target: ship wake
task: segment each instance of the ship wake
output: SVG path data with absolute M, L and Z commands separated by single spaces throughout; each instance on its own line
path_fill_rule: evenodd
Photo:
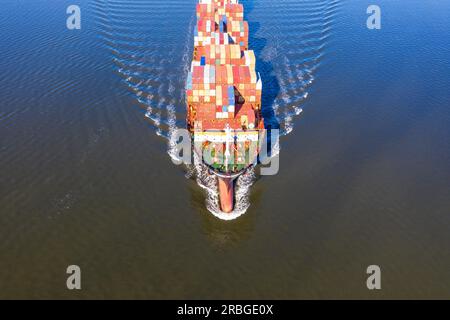
M 209 168 L 202 163 L 196 154 L 194 154 L 194 163 L 192 167 L 195 178 L 199 186 L 205 190 L 206 194 L 206 208 L 216 217 L 223 220 L 233 220 L 244 214 L 250 206 L 250 190 L 252 185 L 256 182 L 257 178 L 254 167 L 249 168 L 235 180 L 235 204 L 232 212 L 227 213 L 223 212 L 220 208 L 217 177 L 210 172 Z
M 99 39 L 111 54 L 113 70 L 122 80 L 125 89 L 123 94 L 128 95 L 133 106 L 137 106 L 156 134 L 164 139 L 170 157 L 175 157 L 174 152 L 175 142 L 171 137 L 176 128 L 186 128 L 185 91 L 184 87 L 189 69 L 193 46 L 193 32 L 196 18 L 192 2 L 176 0 L 168 6 L 167 0 L 93 0 L 89 6 L 96 18 Z M 256 68 L 263 80 L 262 109 L 265 122 L 273 128 L 280 128 L 281 135 L 288 135 L 293 131 L 296 120 L 303 110 L 307 111 L 307 105 L 313 85 L 324 62 L 324 58 L 331 39 L 334 21 L 341 4 L 340 0 L 284 0 L 276 1 L 242 0 L 250 27 L 250 46 L 255 52 L 257 59 Z M 235 187 L 235 208 L 231 214 L 224 214 L 220 209 L 216 177 L 210 173 L 204 165 L 197 163 L 188 168 L 188 176 L 195 177 L 197 182 L 206 192 L 206 206 L 211 213 L 221 219 L 234 219 L 244 214 L 250 205 L 250 188 L 260 178 L 253 167 L 249 169 L 237 179 Z M 157 20 L 151 19 L 156 11 L 161 18 Z M 179 19 L 184 19 L 186 23 L 179 23 Z M 174 65 L 179 66 L 174 73 Z M 174 9 L 178 15 L 171 14 Z

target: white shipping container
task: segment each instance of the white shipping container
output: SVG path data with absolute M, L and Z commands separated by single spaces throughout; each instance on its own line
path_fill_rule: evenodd
M 203 76 L 204 84 L 208 84 L 210 83 L 209 72 L 209 65 L 206 65 L 204 68 L 204 74 Z

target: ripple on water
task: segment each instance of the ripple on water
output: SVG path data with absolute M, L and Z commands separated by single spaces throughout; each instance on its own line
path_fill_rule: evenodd
M 96 0 L 92 5 L 98 20 L 99 36 L 111 54 L 112 64 L 116 73 L 122 80 L 133 103 L 143 109 L 145 115 L 156 134 L 166 139 L 170 156 L 174 143 L 170 136 L 176 129 L 185 127 L 184 84 L 190 65 L 193 46 L 193 31 L 196 20 L 195 13 L 195 1 L 146 1 Z M 263 81 L 263 114 L 268 125 L 280 128 L 282 136 L 293 132 L 296 118 L 303 112 L 303 106 L 307 100 L 326 52 L 327 44 L 331 36 L 334 17 L 339 7 L 339 1 L 335 0 L 298 0 L 264 1 L 242 0 L 250 26 L 250 45 L 257 55 L 257 71 L 261 73 Z M 210 175 L 205 167 L 197 161 L 190 170 L 194 170 L 197 183 L 206 190 L 207 208 L 216 216 L 223 217 L 218 202 L 216 178 Z M 248 209 L 250 188 L 257 178 L 255 171 L 251 169 L 236 181 L 236 208 L 231 217 L 238 217 Z M 187 20 L 185 25 L 179 23 L 180 16 Z M 159 19 L 154 19 L 156 12 Z

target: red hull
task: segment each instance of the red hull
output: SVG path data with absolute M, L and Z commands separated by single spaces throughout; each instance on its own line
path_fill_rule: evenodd
M 218 177 L 219 192 L 220 206 L 222 211 L 226 213 L 229 213 L 233 211 L 234 205 L 234 182 L 232 178 L 226 178 Z

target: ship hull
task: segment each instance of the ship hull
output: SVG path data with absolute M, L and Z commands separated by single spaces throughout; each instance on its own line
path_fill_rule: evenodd
M 221 212 L 232 213 L 235 206 L 235 184 L 236 178 L 257 162 L 259 137 L 264 128 L 264 121 L 261 110 L 262 82 L 260 75 L 256 71 L 256 59 L 254 51 L 249 48 L 249 24 L 244 18 L 244 6 L 237 0 L 202 0 L 196 5 L 197 21 L 194 31 L 194 44 L 193 57 L 186 81 L 187 126 L 191 133 L 195 151 L 200 159 L 217 178 L 218 190 Z
M 219 198 L 221 211 L 228 213 L 232 212 L 234 208 L 234 203 L 235 199 L 234 192 L 234 179 L 232 178 L 217 177 L 218 181 Z

